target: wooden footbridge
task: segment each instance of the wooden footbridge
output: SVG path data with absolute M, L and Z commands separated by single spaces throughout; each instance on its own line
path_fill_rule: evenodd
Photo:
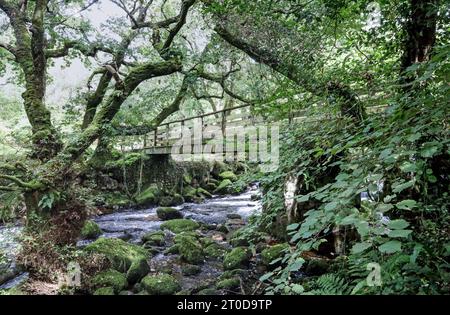
M 223 152 L 235 151 L 240 146 L 244 145 L 247 152 L 249 145 L 258 145 L 260 138 L 262 129 L 266 129 L 269 139 L 274 126 L 302 123 L 324 119 L 333 119 L 334 115 L 317 117 L 306 116 L 304 111 L 290 112 L 287 118 L 275 121 L 267 118 L 262 114 L 258 114 L 252 111 L 252 105 L 246 104 L 213 112 L 163 123 L 146 135 L 131 138 L 130 135 L 124 139 L 122 147 L 123 151 L 140 151 L 144 150 L 147 155 L 166 155 L 176 152 L 186 154 L 186 147 L 189 154 L 202 153 L 196 152 L 195 145 L 205 146 L 213 142 L 216 144 L 211 148 L 211 153 L 217 154 L 218 141 L 223 141 Z M 254 126 L 257 130 L 256 135 L 244 135 L 244 138 L 239 138 L 239 132 L 251 130 Z M 383 110 L 385 106 L 370 107 L 370 112 L 379 112 Z M 180 146 L 181 143 L 184 149 L 178 150 L 174 150 L 174 146 Z M 238 137 L 232 137 L 232 140 L 225 136 L 228 134 L 234 134 Z M 232 146 L 227 146 L 227 142 L 233 141 Z M 192 149 L 188 149 L 191 144 Z

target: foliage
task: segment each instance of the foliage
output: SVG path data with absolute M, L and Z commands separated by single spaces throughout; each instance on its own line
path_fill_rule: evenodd
M 386 294 L 417 293 L 434 294 L 448 292 L 449 268 L 448 253 L 450 216 L 448 212 L 450 201 L 448 193 L 449 181 L 448 174 L 449 166 L 448 101 L 449 89 L 446 83 L 449 46 L 439 47 L 438 52 L 429 63 L 410 68 L 417 78 L 413 85 L 421 85 L 422 89 L 388 99 L 390 106 L 384 115 L 371 115 L 362 126 L 355 125 L 346 119 L 323 121 L 288 130 L 285 134 L 280 170 L 263 181 L 266 192 L 264 202 L 270 213 L 261 218 L 261 224 L 272 224 L 270 218 L 276 215 L 284 206 L 273 207 L 276 194 L 281 202 L 285 174 L 292 172 L 302 179 L 300 190 L 295 199 L 301 206 L 313 201 L 313 208 L 304 210 L 302 221 L 288 226 L 291 243 L 296 244 L 295 252 L 284 257 L 284 265 L 262 279 L 272 279 L 271 291 L 281 292 L 291 285 L 290 275 L 299 269 L 299 254 L 305 251 L 319 250 L 322 244 L 327 243 L 334 227 L 339 225 L 342 231 L 347 231 L 348 238 L 343 252 L 348 253 L 348 264 L 360 267 L 364 274 L 352 279 L 351 270 L 339 270 L 340 279 L 325 277 L 317 283 L 318 288 L 333 293 L 333 286 L 324 285 L 325 279 L 331 284 L 348 284 L 354 293 L 382 293 Z M 367 287 L 365 267 L 370 262 L 380 263 L 383 286 L 379 287 Z M 338 170 L 328 182 L 323 181 L 324 175 L 337 166 Z M 362 194 L 368 197 L 360 203 L 354 201 Z

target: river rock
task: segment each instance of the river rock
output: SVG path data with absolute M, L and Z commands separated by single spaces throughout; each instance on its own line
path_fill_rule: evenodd
M 150 246 L 163 246 L 165 242 L 165 235 L 163 231 L 160 231 L 156 232 L 152 232 L 144 234 L 144 236 L 142 236 L 142 241 L 145 245 Z
M 157 275 L 149 275 L 142 279 L 141 284 L 142 288 L 148 293 L 152 295 L 172 295 L 181 289 L 179 282 L 172 276 L 168 274 L 161 274 Z
M 203 263 L 204 259 L 204 254 L 202 246 L 198 240 L 194 237 L 187 235 L 181 235 L 176 242 L 179 247 L 179 252 L 181 259 L 189 263 L 194 264 L 198 264 Z
M 271 262 L 275 260 L 283 257 L 286 252 L 290 247 L 288 243 L 282 243 L 284 244 L 279 244 L 271 246 L 265 249 L 261 252 L 262 263 L 266 266 L 276 267 L 278 265 L 276 264 L 271 264 Z
M 223 264 L 225 270 L 232 270 L 242 268 L 246 268 L 249 264 L 252 255 L 249 249 L 244 247 L 237 247 L 227 254 L 225 256 Z
M 103 271 L 94 276 L 92 280 L 92 284 L 97 288 L 112 287 L 114 291 L 114 293 L 118 293 L 127 287 L 128 283 L 125 275 L 113 269 L 108 269 L 110 270 Z
M 168 207 L 177 206 L 183 204 L 185 201 L 182 195 L 178 194 L 176 194 L 172 196 L 165 196 L 160 199 L 159 204 L 160 206 L 164 207 Z
M 168 207 L 159 207 L 157 210 L 157 214 L 160 219 L 164 221 L 176 219 L 179 219 L 183 217 L 182 213 L 178 210 L 174 208 Z
M 131 244 L 119 239 L 112 239 L 101 238 L 83 248 L 85 252 L 90 253 L 102 254 L 109 260 L 113 268 L 120 272 L 127 272 L 130 268 L 134 262 L 145 261 L 145 262 L 150 255 L 146 249 L 137 245 Z
M 238 179 L 237 175 L 236 175 L 231 171 L 227 171 L 220 173 L 219 176 L 220 179 L 225 180 L 227 179 L 233 182 L 237 181 Z
M 112 287 L 104 287 L 96 290 L 93 294 L 94 295 L 105 295 L 107 296 L 114 295 L 114 288 Z

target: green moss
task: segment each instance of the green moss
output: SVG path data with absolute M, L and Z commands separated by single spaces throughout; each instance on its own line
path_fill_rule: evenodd
M 214 243 L 209 245 L 204 249 L 204 251 L 205 255 L 210 258 L 214 258 L 219 259 L 223 258 L 223 257 L 227 251 L 226 250 L 224 247 L 216 243 Z
M 262 261 L 264 265 L 269 266 L 272 261 L 277 259 L 283 257 L 285 252 L 289 247 L 289 244 L 285 243 L 281 244 L 278 244 L 267 248 L 262 251 L 261 254 Z
M 196 222 L 192 220 L 188 219 L 173 219 L 175 220 L 170 220 L 165 222 L 161 225 L 161 229 L 167 229 L 175 233 L 179 233 L 187 231 L 191 231 L 195 230 L 199 228 L 199 224 Z
M 98 273 L 93 279 L 92 282 L 95 288 L 96 287 L 111 287 L 113 288 L 115 293 L 118 293 L 128 286 L 128 284 L 125 275 L 115 270 L 111 269 Z
M 231 270 L 225 271 L 221 276 L 220 274 L 219 280 L 222 280 L 237 277 L 244 277 L 248 275 L 248 271 L 243 269 L 233 269 L 235 270 Z
M 196 191 L 197 195 L 207 198 L 212 198 L 212 194 L 206 190 L 200 187 L 196 189 L 198 190 Z
M 176 241 L 179 249 L 179 253 L 182 259 L 187 262 L 193 264 L 198 264 L 204 262 L 204 254 L 203 249 L 199 241 L 194 237 L 186 235 L 180 235 Z
M 250 252 L 247 248 L 239 247 L 238 248 L 234 248 L 231 252 L 225 255 L 224 262 L 224 269 L 227 270 L 239 269 L 240 268 L 247 267 L 249 263 L 251 257 L 251 253 Z
M 221 178 L 223 180 L 227 179 L 233 182 L 237 181 L 238 179 L 237 175 L 236 175 L 231 171 L 226 171 L 219 174 L 219 178 Z
M 226 279 L 220 281 L 216 284 L 216 288 L 219 289 L 231 290 L 234 289 L 238 288 L 240 285 L 240 279 L 236 277 L 232 278 Z
M 227 193 L 229 192 L 231 187 L 232 187 L 232 183 L 231 180 L 227 179 L 223 179 L 225 180 L 222 180 L 217 188 L 214 192 L 215 193 Z
M 218 295 L 218 293 L 215 289 L 207 288 L 205 289 L 203 289 L 198 292 L 197 295 Z
M 113 268 L 121 272 L 127 272 L 133 263 L 133 262 L 141 260 L 146 261 L 149 256 L 149 254 L 147 250 L 137 245 L 131 244 L 119 239 L 111 239 L 101 238 L 85 247 L 83 251 L 90 253 L 95 253 L 102 254 L 107 257 L 111 264 Z
M 98 237 L 103 233 L 98 224 L 91 220 L 87 220 L 89 221 L 86 221 L 81 231 L 81 237 L 84 239 L 94 239 Z
M 165 196 L 161 198 L 159 204 L 164 207 L 178 206 L 179 205 L 183 204 L 185 201 L 182 195 L 178 194 L 176 194 L 172 196 Z
M 93 294 L 94 295 L 114 295 L 114 288 L 112 287 L 104 287 L 96 290 Z
M 182 194 L 185 200 L 189 202 L 193 202 L 196 197 L 197 197 L 197 193 L 196 189 L 191 186 L 188 185 L 184 187 L 183 188 Z
M 151 295 L 172 295 L 181 289 L 181 287 L 177 280 L 173 276 L 166 274 L 161 274 L 157 275 L 149 275 L 142 279 L 141 284 L 144 289 Z
M 174 245 L 168 248 L 164 253 L 167 254 L 179 254 L 179 246 L 178 244 L 174 244 Z
M 182 213 L 178 210 L 174 208 L 168 207 L 159 207 L 157 210 L 157 214 L 160 219 L 165 221 L 168 220 L 179 219 L 183 217 Z
M 147 188 L 140 194 L 135 198 L 138 205 L 144 206 L 156 204 L 161 196 L 161 192 L 159 188 L 156 185 L 152 184 Z
M 165 242 L 165 236 L 164 232 L 160 231 L 156 232 L 151 232 L 146 234 L 142 237 L 142 241 L 146 244 L 150 245 L 151 246 L 163 246 Z
M 146 260 L 144 260 L 140 259 L 140 260 L 133 261 L 132 265 L 130 267 L 127 272 L 126 277 L 128 282 L 132 284 L 136 283 L 138 282 L 150 272 L 150 268 Z

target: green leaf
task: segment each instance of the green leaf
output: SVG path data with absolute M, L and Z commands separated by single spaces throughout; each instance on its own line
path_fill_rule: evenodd
M 406 189 L 407 189 L 413 186 L 414 185 L 414 181 L 408 181 L 408 182 L 400 184 L 397 184 L 393 186 L 393 192 L 395 193 L 399 193 Z
M 324 209 L 326 210 L 324 211 L 331 211 L 337 208 L 338 204 L 338 202 L 331 202 L 327 204 L 326 204 Z
M 293 223 L 295 224 L 291 224 L 287 226 L 287 230 L 289 231 L 296 230 L 299 226 L 299 224 L 297 223 Z
M 391 254 L 396 252 L 401 251 L 402 242 L 396 240 L 392 240 L 385 243 L 378 248 L 380 252 L 388 254 Z
M 272 272 L 270 272 L 265 274 L 259 278 L 259 281 L 263 282 L 267 280 L 271 277 L 272 277 L 274 273 Z
M 372 246 L 372 244 L 367 242 L 365 242 L 355 243 L 351 250 L 353 254 L 357 254 L 360 253 L 364 251 Z
M 435 141 L 431 142 L 428 142 L 423 145 L 423 147 L 420 152 L 421 156 L 425 158 L 429 158 L 433 156 L 439 151 L 440 151 L 441 145 L 441 144 Z
M 292 287 L 292 291 L 297 294 L 300 294 L 304 292 L 304 290 L 303 286 L 302 286 L 299 284 L 293 284 Z
M 416 205 L 417 204 L 416 201 L 408 199 L 409 200 L 404 200 L 396 204 L 396 207 L 401 210 L 409 210 L 413 209 Z
M 417 170 L 417 169 L 416 165 L 410 162 L 406 161 L 400 167 L 401 170 L 406 173 L 412 172 L 416 172 Z
M 409 226 L 409 223 L 406 221 L 402 219 L 396 219 L 398 220 L 393 220 L 391 221 L 387 224 L 388 228 L 393 229 L 403 229 Z
M 405 238 L 409 236 L 412 232 L 412 230 L 393 230 L 388 233 L 389 238 L 390 237 L 397 238 L 397 237 L 401 238 Z
M 290 265 L 289 266 L 289 270 L 290 272 L 294 272 L 300 270 L 300 269 L 303 265 L 305 261 L 303 258 L 300 258 L 295 261 L 295 262 Z

